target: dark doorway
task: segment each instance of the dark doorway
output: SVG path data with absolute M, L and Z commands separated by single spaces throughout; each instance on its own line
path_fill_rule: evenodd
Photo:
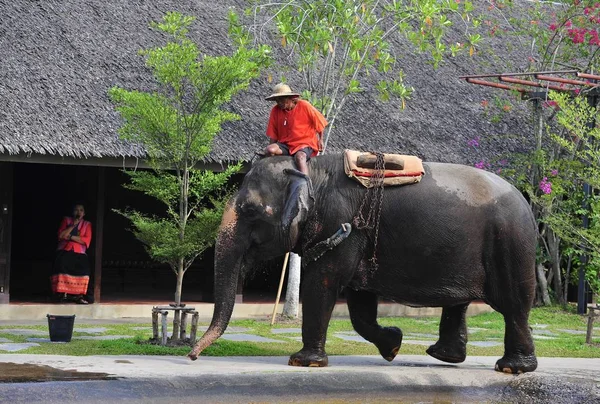
M 19 301 L 39 302 L 50 300 L 49 276 L 57 245 L 57 231 L 63 217 L 71 214 L 74 203 L 82 203 L 85 207 L 87 220 L 95 223 L 97 178 L 97 167 L 25 163 L 15 163 L 14 168 L 14 201 L 12 235 L 12 256 L 10 286 L 12 302 Z M 93 238 L 90 258 L 93 263 Z M 89 283 L 93 285 L 92 278 Z
M 0 304 L 4 303 L 8 303 L 9 297 L 9 286 L 11 255 L 11 244 L 12 210 L 13 178 L 12 171 L 14 166 L 10 163 L 0 163 Z

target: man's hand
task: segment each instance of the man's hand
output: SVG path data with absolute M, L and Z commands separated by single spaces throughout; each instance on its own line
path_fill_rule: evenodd
M 322 135 L 319 135 L 318 138 L 318 146 L 319 152 L 322 152 L 324 147 Z

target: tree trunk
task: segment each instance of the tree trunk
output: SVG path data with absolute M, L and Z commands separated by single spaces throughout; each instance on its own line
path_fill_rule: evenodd
M 568 300 L 568 289 L 570 282 L 571 275 L 572 261 L 572 254 L 569 254 L 566 270 L 565 277 L 565 281 L 563 285 L 563 301 L 566 303 Z
M 538 302 L 545 306 L 550 306 L 551 302 L 548 292 L 547 284 L 546 279 L 544 272 L 544 268 L 542 264 L 537 264 L 537 282 Z
M 562 276 L 560 266 L 560 238 L 549 228 L 547 234 L 547 239 L 551 261 L 551 270 L 553 274 L 553 289 L 557 297 L 559 304 L 564 305 L 565 303 L 562 292 Z
M 300 282 L 301 264 L 301 260 L 300 256 L 294 253 L 290 253 L 289 263 L 288 280 L 285 302 L 282 315 L 289 318 L 297 318 L 298 316 Z
M 184 267 L 183 269 L 184 262 L 182 257 L 178 262 L 177 278 L 175 296 L 175 300 L 174 302 L 176 306 L 181 306 L 182 287 L 184 272 Z M 179 340 L 180 334 L 179 335 L 180 325 L 180 319 L 181 313 L 177 310 L 174 311 L 173 325 L 172 340 L 175 341 Z

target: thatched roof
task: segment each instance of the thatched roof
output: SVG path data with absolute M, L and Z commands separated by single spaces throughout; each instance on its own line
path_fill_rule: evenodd
M 143 148 L 120 141 L 116 132 L 122 122 L 107 97 L 107 90 L 116 85 L 131 89 L 151 89 L 152 79 L 142 57 L 137 54 L 139 49 L 161 43 L 161 37 L 147 27 L 150 20 L 159 20 L 166 11 L 175 10 L 198 17 L 190 34 L 207 54 L 222 54 L 228 52 L 227 23 L 227 8 L 241 2 L 188 0 L 154 1 L 107 0 L 100 2 L 81 0 L 51 0 L 40 2 L 15 0 L 0 3 L 2 22 L 0 26 L 0 154 L 46 154 L 76 157 L 144 157 Z M 466 56 L 449 61 L 436 71 L 427 62 L 427 57 L 417 54 L 400 40 L 394 45 L 406 74 L 406 82 L 417 90 L 403 112 L 396 105 L 379 102 L 374 91 L 367 90 L 348 104 L 329 143 L 329 153 L 347 148 L 415 153 L 427 160 L 470 163 L 529 147 L 517 138 L 531 133 L 527 109 L 503 117 L 499 125 L 482 118 L 481 100 L 491 100 L 499 91 L 468 84 L 459 79 L 459 75 L 521 69 L 526 60 L 519 60 L 510 67 L 501 64 L 492 56 L 481 56 L 488 67 L 478 67 L 479 60 Z M 271 104 L 263 100 L 274 85 L 262 77 L 235 100 L 231 108 L 242 116 L 242 120 L 228 125 L 216 140 L 210 161 L 248 160 L 268 142 L 264 133 Z M 477 150 L 467 145 L 468 140 L 481 136 L 482 147 Z M 294 89 L 301 90 L 301 80 L 288 73 L 288 80 Z M 498 55 L 503 44 L 498 40 Z M 375 83 L 376 75 L 367 82 Z

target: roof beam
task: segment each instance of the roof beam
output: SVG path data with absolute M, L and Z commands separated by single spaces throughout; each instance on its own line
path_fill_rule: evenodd
M 479 80 L 474 78 L 466 78 L 466 81 L 470 83 L 475 84 L 503 89 L 514 91 L 523 92 L 526 90 L 519 88 L 510 86 L 499 83 L 491 82 L 483 80 Z

